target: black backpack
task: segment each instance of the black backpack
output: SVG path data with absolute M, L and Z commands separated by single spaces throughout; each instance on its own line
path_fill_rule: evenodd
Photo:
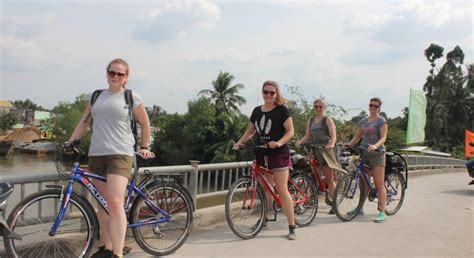
M 130 120 L 130 124 L 131 130 L 133 134 L 134 140 L 134 148 L 136 151 L 138 135 L 137 126 L 137 121 L 134 119 L 133 114 L 133 106 L 134 102 L 133 101 L 132 90 L 130 89 L 125 89 L 124 94 L 126 104 L 128 108 Z M 94 104 L 99 96 L 105 89 L 98 89 L 93 92 L 90 101 L 91 109 Z M 93 121 L 91 119 L 91 131 L 92 129 L 92 123 Z

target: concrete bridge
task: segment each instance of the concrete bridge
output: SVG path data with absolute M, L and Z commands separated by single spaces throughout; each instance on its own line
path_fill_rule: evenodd
M 240 257 L 244 256 L 267 257 L 363 256 L 406 257 L 421 256 L 474 257 L 474 187 L 466 185 L 470 180 L 462 160 L 406 156 L 410 177 L 404 203 L 400 211 L 382 224 L 372 223 L 376 213 L 376 204 L 367 202 L 365 208 L 366 215 L 344 224 L 333 215 L 327 214 L 329 207 L 321 203 L 316 219 L 309 227 L 297 229 L 298 241 L 288 241 L 286 237 L 287 231 L 286 218 L 282 214 L 277 222 L 270 223 L 270 228 L 263 231 L 254 239 L 244 241 L 235 236 L 226 224 L 223 205 L 199 209 L 195 212 L 193 230 L 185 244 L 176 252 L 168 257 Z M 184 176 L 184 181 L 192 193 L 199 206 L 200 200 L 221 196 L 226 193 L 227 186 L 244 170 L 248 169 L 250 162 L 199 165 L 195 164 L 180 166 L 151 168 L 153 172 L 159 173 L 166 172 L 171 175 Z M 0 176 L 0 180 L 17 183 L 16 194 L 11 197 L 10 209 L 20 199 L 34 191 L 41 190 L 47 182 L 57 181 L 57 173 L 51 172 L 50 174 L 17 176 Z M 125 257 L 152 257 L 145 253 L 137 246 L 132 238 L 128 236 L 126 243 L 133 251 Z M 0 246 L 0 257 L 4 247 Z M 36 187 L 28 186 L 36 183 Z
M 283 215 L 267 229 L 261 231 L 256 238 L 249 240 L 242 240 L 235 236 L 225 222 L 224 207 L 220 206 L 200 210 L 195 214 L 196 224 L 187 241 L 178 251 L 167 257 L 330 257 L 341 257 L 345 256 L 358 257 L 418 257 L 422 256 L 433 257 L 474 257 L 474 186 L 466 185 L 470 180 L 466 171 L 456 173 L 446 173 L 413 177 L 407 190 L 404 203 L 399 212 L 382 224 L 372 223 L 376 213 L 376 203 L 365 202 L 365 216 L 357 216 L 353 221 L 343 223 L 336 216 L 327 214 L 329 207 L 321 204 L 315 221 L 308 227 L 297 229 L 297 241 L 290 241 L 286 239 L 287 230 L 286 219 Z M 134 249 L 125 257 L 152 257 L 141 251 L 132 238 L 128 238 L 126 243 Z

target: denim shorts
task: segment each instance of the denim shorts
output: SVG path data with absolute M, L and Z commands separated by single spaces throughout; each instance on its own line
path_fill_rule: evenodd
M 375 166 L 380 166 L 385 167 L 385 160 L 386 162 L 385 152 L 382 153 L 378 152 L 373 152 L 363 151 L 361 157 L 364 164 L 367 165 L 374 167 Z

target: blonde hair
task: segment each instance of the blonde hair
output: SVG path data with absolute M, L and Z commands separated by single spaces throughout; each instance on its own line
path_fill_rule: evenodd
M 264 82 L 262 88 L 262 93 L 263 91 L 265 86 L 272 86 L 276 88 L 276 97 L 275 104 L 281 106 L 286 104 L 287 102 L 287 101 L 281 94 L 280 88 L 277 82 L 270 80 L 268 80 Z
M 324 99 L 322 98 L 318 98 L 314 100 L 313 105 L 314 106 L 315 104 L 319 102 L 320 103 L 323 105 L 323 109 L 325 110 L 327 106 L 326 107 L 326 103 Z
M 121 65 L 125 66 L 126 70 L 125 72 L 128 78 L 129 72 L 129 67 L 128 63 L 124 60 L 120 58 L 115 58 L 117 59 L 113 59 L 108 65 L 106 69 L 106 72 L 108 72 L 112 64 L 123 64 Z M 126 82 L 125 83 L 122 87 L 125 88 Z

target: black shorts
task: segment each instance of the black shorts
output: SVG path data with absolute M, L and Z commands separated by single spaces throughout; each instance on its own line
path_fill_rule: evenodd
M 288 169 L 292 167 L 291 163 L 290 154 L 288 153 L 283 153 L 270 155 L 266 155 L 261 153 L 257 153 L 255 158 L 256 160 L 257 165 L 265 167 L 273 171 L 282 170 Z

